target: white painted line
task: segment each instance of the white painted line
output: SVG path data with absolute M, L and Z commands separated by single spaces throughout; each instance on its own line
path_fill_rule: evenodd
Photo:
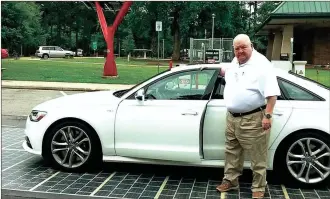
M 117 173 L 115 172 L 111 174 L 104 182 L 91 193 L 90 196 L 94 196 L 96 192 L 97 193 L 111 178 Z
M 290 199 L 290 198 L 286 189 L 284 185 L 281 185 L 282 189 L 282 190 L 284 194 L 285 199 Z
M 27 152 L 23 149 L 6 149 L 8 148 L 4 149 L 4 150 L 15 151 Z
M 41 185 L 49 180 L 54 177 L 59 173 L 61 172 L 59 171 L 57 172 L 51 176 L 40 183 L 29 190 L 29 191 L 33 191 L 34 190 Z
M 267 183 L 266 187 L 267 191 L 268 191 L 270 199 L 272 199 L 270 192 L 269 185 Z
M 192 194 L 193 190 L 192 188 L 189 196 L 189 198 L 190 198 Z M 193 188 L 195 186 L 196 180 L 197 179 L 194 179 Z M 182 182 L 182 181 L 181 180 L 181 182 Z
M 63 96 L 67 96 L 67 94 L 65 92 L 61 91 L 60 91 Z
M 9 128 L 7 127 L 12 128 L 18 127 L 18 124 L 17 126 L 5 125 L 1 125 L 2 127 Z
M 320 199 L 321 198 L 315 189 L 314 190 L 314 194 L 315 192 L 318 197 L 318 199 Z
M 226 197 L 226 192 L 221 192 L 220 199 L 225 199 Z
M 18 128 L 14 128 L 7 131 L 2 132 L 4 133 L 7 133 L 12 132 L 16 130 L 18 130 Z
M 304 195 L 300 188 L 299 189 L 299 190 L 304 199 L 305 199 Z
M 36 156 L 32 156 L 30 157 L 15 164 L 3 170 L 2 171 L 2 172 L 7 170 L 21 163 L 34 157 Z
M 167 176 L 163 182 L 159 190 L 154 198 L 154 199 L 158 199 L 167 182 L 169 178 L 169 176 Z
M 22 140 L 17 142 L 16 142 L 7 146 L 2 148 L 2 150 L 6 149 L 6 148 L 14 145 L 19 144 L 24 142 L 24 140 Z

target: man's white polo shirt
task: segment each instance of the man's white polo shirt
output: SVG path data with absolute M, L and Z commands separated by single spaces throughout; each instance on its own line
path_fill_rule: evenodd
M 271 63 L 268 59 L 254 49 L 253 48 L 252 54 L 249 60 L 244 65 L 239 65 L 236 56 L 232 62 L 232 66 L 228 67 L 225 74 L 226 85 L 224 91 L 224 98 L 228 111 L 235 113 L 242 113 L 254 110 L 255 109 L 266 104 L 266 97 L 273 96 L 280 96 L 280 91 L 275 73 L 273 71 L 273 67 Z

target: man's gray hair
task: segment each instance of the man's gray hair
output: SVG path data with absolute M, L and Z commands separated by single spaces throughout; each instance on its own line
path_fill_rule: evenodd
M 248 35 L 244 34 L 238 34 L 233 40 L 233 45 L 238 41 L 243 41 L 249 44 L 251 44 L 251 41 Z

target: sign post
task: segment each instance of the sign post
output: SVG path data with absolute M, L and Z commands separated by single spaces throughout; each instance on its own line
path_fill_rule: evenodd
M 92 43 L 92 48 L 94 51 L 94 57 L 95 55 L 95 50 L 97 50 L 97 42 L 95 41 L 93 42 Z
M 156 21 L 156 30 L 158 33 L 158 74 L 159 72 L 159 32 L 162 31 L 162 22 L 160 21 Z

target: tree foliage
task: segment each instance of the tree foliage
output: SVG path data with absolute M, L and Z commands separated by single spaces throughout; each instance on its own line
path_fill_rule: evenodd
M 250 35 L 258 48 L 265 49 L 266 39 L 262 37 L 253 37 L 256 28 L 268 17 L 270 12 L 275 9 L 280 2 L 253 2 L 235 1 L 231 2 L 225 1 L 172 1 L 168 2 L 154 1 L 134 1 L 129 12 L 125 17 L 121 25 L 119 26 L 115 36 L 115 53 L 118 53 L 120 45 L 123 53 L 129 53 L 135 48 L 151 49 L 153 56 L 157 56 L 157 40 L 158 34 L 155 27 L 156 21 L 162 21 L 163 29 L 159 34 L 161 44 L 164 39 L 165 51 L 165 57 L 171 57 L 175 60 L 180 59 L 180 50 L 189 48 L 189 38 L 211 38 L 212 28 L 212 14 L 215 14 L 214 25 L 214 38 L 231 38 L 240 33 L 246 33 Z M 1 37 L 4 48 L 17 49 L 24 45 L 24 53 L 29 55 L 34 53 L 38 45 L 57 45 L 70 50 L 83 49 L 85 53 L 93 53 L 91 46 L 92 41 L 98 41 L 98 51 L 103 52 L 106 47 L 102 33 L 95 10 L 89 10 L 82 2 L 49 1 L 45 2 L 2 2 L 2 33 Z M 104 12 L 109 26 L 115 18 L 115 13 L 109 12 Z
M 32 2 L 6 2 L 2 4 L 1 12 L 2 10 L 2 17 L 1 38 L 3 47 L 7 48 L 11 51 L 18 51 L 22 45 L 26 47 L 34 47 L 43 43 L 45 39 L 45 35 L 43 30 L 41 26 L 41 21 L 40 10 L 39 6 Z

